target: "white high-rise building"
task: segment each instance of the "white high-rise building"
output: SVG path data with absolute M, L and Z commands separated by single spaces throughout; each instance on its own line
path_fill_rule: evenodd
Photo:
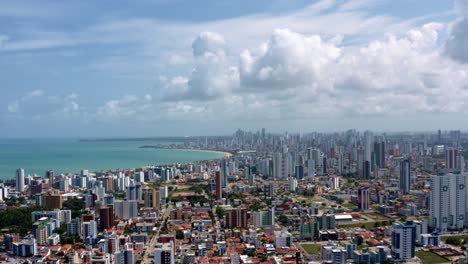
M 25 188 L 25 173 L 24 169 L 20 168 L 16 170 L 16 191 L 21 192 L 23 192 Z
M 273 160 L 273 175 L 274 179 L 283 179 L 285 176 L 285 171 L 283 157 L 281 153 L 276 153 Z
M 136 182 L 144 183 L 143 182 L 145 181 L 144 176 L 144 172 L 142 171 L 138 171 L 140 172 L 136 172 L 134 175 L 134 178 Z
M 439 232 L 444 233 L 450 230 L 456 230 L 463 229 L 468 223 L 467 218 L 466 220 L 467 204 L 466 185 L 468 181 L 468 175 L 464 174 L 447 174 L 445 175 L 433 175 L 431 179 L 430 211 L 430 226 L 434 228 Z
M 169 193 L 167 185 L 159 188 L 161 202 L 162 204 L 166 204 L 166 200 L 168 197 L 168 193 Z
M 464 174 L 465 162 L 463 154 L 459 154 L 458 158 L 457 156 L 458 161 L 457 162 L 458 168 L 457 168 L 460 173 L 460 174 Z
M 274 231 L 275 239 L 274 244 L 276 248 L 289 248 L 292 244 L 292 235 L 287 230 L 283 230 L 281 231 Z
M 129 219 L 136 218 L 138 215 L 138 202 L 135 200 L 117 200 L 115 201 L 114 202 L 114 212 L 116 216 L 117 217 L 123 219 Z
M 297 179 L 293 177 L 292 176 L 289 180 L 289 191 L 292 192 L 296 192 L 296 191 L 298 184 Z
M 315 164 L 314 160 L 310 159 L 308 159 L 307 162 L 307 175 L 310 179 L 311 178 L 315 177 Z
M 82 237 L 83 240 L 87 240 L 89 243 L 93 243 L 94 241 L 97 237 L 97 223 L 95 220 L 91 220 L 88 222 L 83 222 L 82 225 L 82 229 L 81 233 Z
M 8 198 L 9 196 L 8 187 L 3 185 L 4 184 L 0 184 L 0 201 L 1 201 Z
M 371 162 L 371 155 L 372 151 L 371 149 L 372 143 L 372 139 L 373 135 L 371 131 L 365 131 L 364 134 L 364 154 L 363 161 L 367 161 Z

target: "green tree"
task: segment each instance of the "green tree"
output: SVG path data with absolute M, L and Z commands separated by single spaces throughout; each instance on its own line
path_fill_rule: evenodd
M 461 244 L 461 239 L 457 237 L 448 237 L 446 241 L 447 244 L 455 245 L 456 246 L 460 246 Z
M 225 214 L 225 211 L 223 207 L 218 206 L 217 208 L 216 206 L 216 213 L 219 218 L 223 218 Z
M 9 228 L 11 232 L 20 233 L 18 234 L 24 235 L 28 233 L 31 229 L 33 222 L 32 224 L 31 213 L 34 211 L 41 210 L 44 208 L 38 207 L 29 207 L 27 208 L 13 208 L 5 210 L 0 213 L 0 228 Z
M 183 239 L 184 237 L 183 231 L 179 230 L 176 230 L 176 236 L 175 234 L 176 238 L 177 239 Z
M 364 239 L 360 236 L 357 237 L 357 241 L 356 241 L 358 246 L 362 245 L 364 241 Z
M 285 224 L 288 222 L 288 219 L 286 215 L 282 214 L 279 216 L 279 222 L 284 225 Z
M 63 208 L 71 210 L 72 214 L 72 218 L 74 218 L 81 217 L 81 216 L 84 212 L 85 207 L 85 203 L 83 199 L 79 199 L 75 198 L 73 199 L 69 199 L 63 203 Z
M 64 225 L 62 225 L 54 230 L 53 232 L 57 234 L 62 235 L 67 231 L 67 229 L 66 225 L 62 224 Z

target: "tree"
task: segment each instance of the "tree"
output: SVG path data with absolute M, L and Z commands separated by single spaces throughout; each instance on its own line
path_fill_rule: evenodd
M 183 231 L 179 230 L 176 230 L 176 236 L 175 234 L 176 238 L 177 239 L 183 239 L 184 237 Z
M 84 212 L 85 207 L 85 203 L 83 199 L 79 199 L 73 198 L 75 199 L 68 199 L 67 201 L 63 202 L 63 208 L 71 210 L 72 214 L 72 218 L 74 218 L 81 217 L 81 216 Z
M 31 213 L 34 211 L 42 210 L 44 208 L 38 207 L 30 207 L 28 208 L 14 208 L 5 210 L 0 213 L 0 228 L 9 228 L 11 232 L 19 233 L 23 235 L 27 234 L 31 229 L 32 224 Z
M 216 213 L 219 218 L 223 218 L 225 214 L 225 211 L 223 207 L 218 206 L 216 209 Z
M 448 237 L 446 241 L 447 244 L 455 245 L 456 246 L 460 246 L 461 244 L 461 239 L 457 237 Z
M 63 225 L 59 227 L 54 230 L 53 232 L 57 234 L 62 235 L 67 231 L 67 229 L 66 225 Z
M 358 236 L 357 239 L 357 245 L 359 246 L 363 244 L 364 240 L 361 236 Z
M 288 219 L 286 215 L 282 214 L 279 216 L 279 222 L 284 225 L 285 224 L 288 222 Z

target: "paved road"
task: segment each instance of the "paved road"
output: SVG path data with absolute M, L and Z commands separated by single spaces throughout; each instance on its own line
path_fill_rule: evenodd
M 172 205 L 168 205 L 170 206 L 161 210 L 161 219 L 163 219 L 159 221 L 160 225 L 156 230 L 156 233 L 151 238 L 144 255 L 142 258 L 142 262 L 141 263 L 145 264 L 149 264 L 153 263 L 153 259 L 150 256 L 151 253 L 153 255 L 155 247 L 158 241 L 160 235 L 160 231 L 163 223 L 169 218 L 170 212 L 172 208 Z

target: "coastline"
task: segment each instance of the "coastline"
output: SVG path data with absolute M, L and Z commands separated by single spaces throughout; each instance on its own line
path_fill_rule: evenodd
M 228 158 L 232 157 L 233 155 L 234 154 L 230 152 L 215 150 L 203 149 L 199 149 L 181 148 L 167 148 L 153 147 L 145 146 L 145 148 L 160 149 L 169 150 L 188 151 L 199 152 L 214 153 L 223 155 L 223 157 Z M 216 160 L 215 158 L 214 160 Z
M 175 155 L 166 156 L 166 154 L 152 154 L 152 151 L 146 152 L 138 151 L 138 145 L 130 146 L 125 146 L 125 156 L 110 156 L 113 152 L 111 148 L 103 152 L 101 149 L 97 149 L 100 155 L 103 155 L 104 159 L 97 159 L 91 160 L 87 158 L 83 162 L 79 156 L 73 156 L 77 149 L 89 153 L 89 145 L 65 145 L 64 150 L 60 149 L 57 153 L 65 153 L 64 157 L 69 157 L 65 160 L 62 158 L 55 162 L 50 162 L 51 159 L 44 160 L 43 157 L 55 151 L 48 150 L 47 153 L 43 153 L 43 143 L 34 143 L 29 150 L 18 153 L 17 158 L 19 160 L 29 159 L 35 162 L 26 166 L 21 162 L 13 166 L 0 162 L 0 181 L 4 182 L 15 178 L 15 172 L 17 168 L 24 168 L 26 175 L 43 175 L 46 170 L 53 169 L 58 174 L 78 173 L 83 169 L 87 169 L 91 172 L 124 170 L 128 170 L 153 166 L 166 166 L 176 163 L 187 164 L 193 162 L 219 160 L 234 155 L 228 152 L 212 150 L 181 148 L 153 148 L 156 149 L 165 149 L 169 151 L 181 152 L 181 160 L 177 161 L 172 161 Z M 79 164 L 70 164 L 66 160 L 71 160 L 80 159 Z M 0 151 L 0 155 L 5 154 L 8 149 Z M 191 152 L 199 152 L 201 155 L 189 154 Z M 125 162 L 117 162 L 122 159 Z M 94 151 L 92 155 L 96 155 Z M 204 155 L 201 153 L 208 153 Z M 15 150 L 12 146 L 11 149 Z

